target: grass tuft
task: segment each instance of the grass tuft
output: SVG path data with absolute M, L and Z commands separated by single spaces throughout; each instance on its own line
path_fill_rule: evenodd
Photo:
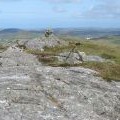
M 100 73 L 101 77 L 102 77 L 107 80 L 109 81 L 110 80 L 120 81 L 120 65 L 118 64 L 105 62 L 101 63 L 95 62 L 86 62 L 80 65 L 84 66 L 82 67 L 86 67 L 92 69 L 93 69 Z
M 6 46 L 0 45 L 0 51 L 4 51 L 8 48 Z

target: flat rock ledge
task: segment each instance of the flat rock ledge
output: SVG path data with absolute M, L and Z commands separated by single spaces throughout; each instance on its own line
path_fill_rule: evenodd
M 0 58 L 1 68 L 3 65 L 3 67 L 7 66 L 5 67 L 20 66 L 30 66 L 41 65 L 41 63 L 37 60 L 36 56 L 29 54 L 25 53 L 22 49 L 19 48 L 14 45 L 10 47 L 5 51 L 1 53 L 0 54 Z
M 23 58 L 18 66 L 10 62 L 8 66 L 4 64 L 0 67 L 0 120 L 120 120 L 120 82 L 111 82 L 109 83 L 105 81 L 100 77 L 99 78 L 97 72 L 90 69 L 86 69 L 82 67 L 68 67 L 70 68 L 56 67 L 44 66 L 38 63 L 37 59 L 32 55 L 27 54 L 22 51 L 20 58 Z M 11 53 L 5 52 L 1 54 L 2 59 L 6 59 L 5 56 L 9 57 L 9 59 L 17 62 L 17 65 L 19 62 L 13 54 L 15 53 L 13 49 Z M 23 63 L 25 57 L 27 62 Z M 32 61 L 36 64 L 31 65 Z M 18 49 L 17 56 L 20 51 Z

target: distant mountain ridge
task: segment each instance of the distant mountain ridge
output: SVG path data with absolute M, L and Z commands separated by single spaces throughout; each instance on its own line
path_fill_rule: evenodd
M 92 29 L 88 28 L 89 29 L 85 28 L 83 29 L 81 28 L 55 28 L 51 30 L 55 33 L 53 34 L 65 36 L 69 35 L 69 36 L 88 37 L 96 38 L 108 36 L 120 36 L 120 29 L 94 29 L 90 28 Z M 45 30 L 46 29 L 36 30 L 27 30 L 15 28 L 7 28 L 9 29 L 4 29 L 0 30 L 0 34 L 4 35 L 2 34 L 6 35 L 11 33 L 14 34 L 21 32 L 24 32 L 22 33 L 26 32 L 36 34 L 44 34 Z
M 0 30 L 0 33 L 15 33 L 20 32 L 25 30 L 14 28 L 9 28 L 7 29 Z
M 116 36 L 120 36 L 120 29 L 112 29 L 114 30 L 110 29 L 84 29 L 74 28 L 68 29 L 64 29 L 60 28 L 62 29 L 54 29 L 54 32 L 59 35 L 68 35 L 72 36 L 87 37 L 94 37 L 92 38 L 96 37 L 94 38 L 99 37 L 112 36 L 112 35 Z

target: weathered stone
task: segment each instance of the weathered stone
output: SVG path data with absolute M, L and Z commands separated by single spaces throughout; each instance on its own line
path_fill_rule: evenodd
M 38 60 L 35 58 L 37 57 L 30 54 L 26 54 L 28 53 L 23 52 L 23 50 L 15 46 L 11 46 L 13 47 L 10 47 L 4 52 L 0 54 L 1 58 L 0 59 L 1 64 L 2 62 L 2 66 L 8 66 L 6 67 L 13 66 L 29 66 L 36 65 L 40 64 Z
M 103 62 L 107 61 L 103 58 L 99 56 L 93 55 L 89 55 L 87 56 L 85 61 L 89 61 L 98 62 Z
M 3 66 L 0 66 L 0 120 L 119 120 L 120 118 L 120 86 L 119 82 L 113 82 L 109 83 L 105 81 L 100 77 L 97 77 L 96 74 L 99 74 L 95 71 L 90 69 L 86 69 L 82 67 L 72 67 L 68 68 L 44 66 L 40 64 L 37 60 L 35 56 L 26 53 L 15 47 L 13 47 L 4 52 L 0 55 L 2 60 Z M 7 57 L 9 62 L 5 62 Z

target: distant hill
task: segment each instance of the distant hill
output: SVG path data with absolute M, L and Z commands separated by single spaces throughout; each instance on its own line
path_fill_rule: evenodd
M 97 29 L 87 28 L 89 29 L 85 28 L 83 29 L 81 28 L 57 28 L 53 29 L 54 34 L 59 35 L 64 35 L 62 36 L 68 35 L 72 36 L 87 37 L 97 38 L 102 37 L 111 36 L 115 35 L 113 36 L 120 36 L 120 29 Z M 26 32 L 38 34 L 43 34 L 45 31 L 45 29 L 39 30 L 26 30 L 14 28 L 8 28 L 10 29 L 6 29 L 0 30 L 0 34 L 6 34 L 13 33 Z
M 20 29 L 14 28 L 10 28 L 8 29 L 4 29 L 0 31 L 0 34 L 11 33 L 15 33 L 25 31 Z
M 60 28 L 61 29 L 57 28 L 59 29 L 53 29 L 54 33 L 56 33 L 58 35 L 65 35 L 63 36 L 67 35 L 74 36 L 78 37 L 76 36 L 83 37 L 89 37 L 96 38 L 110 36 L 114 36 L 112 35 L 116 36 L 120 36 L 120 29 L 91 29 L 93 28 L 89 29 L 91 28 L 86 29 L 88 28 L 83 29 L 75 28 L 68 28 L 64 29 Z
M 12 41 L 13 42 L 19 39 L 33 39 L 40 36 L 41 34 L 41 32 L 36 30 L 26 30 L 14 28 L 10 28 L 8 29 L 1 29 L 0 32 L 0 43 L 3 42 L 1 43 L 11 42 Z

